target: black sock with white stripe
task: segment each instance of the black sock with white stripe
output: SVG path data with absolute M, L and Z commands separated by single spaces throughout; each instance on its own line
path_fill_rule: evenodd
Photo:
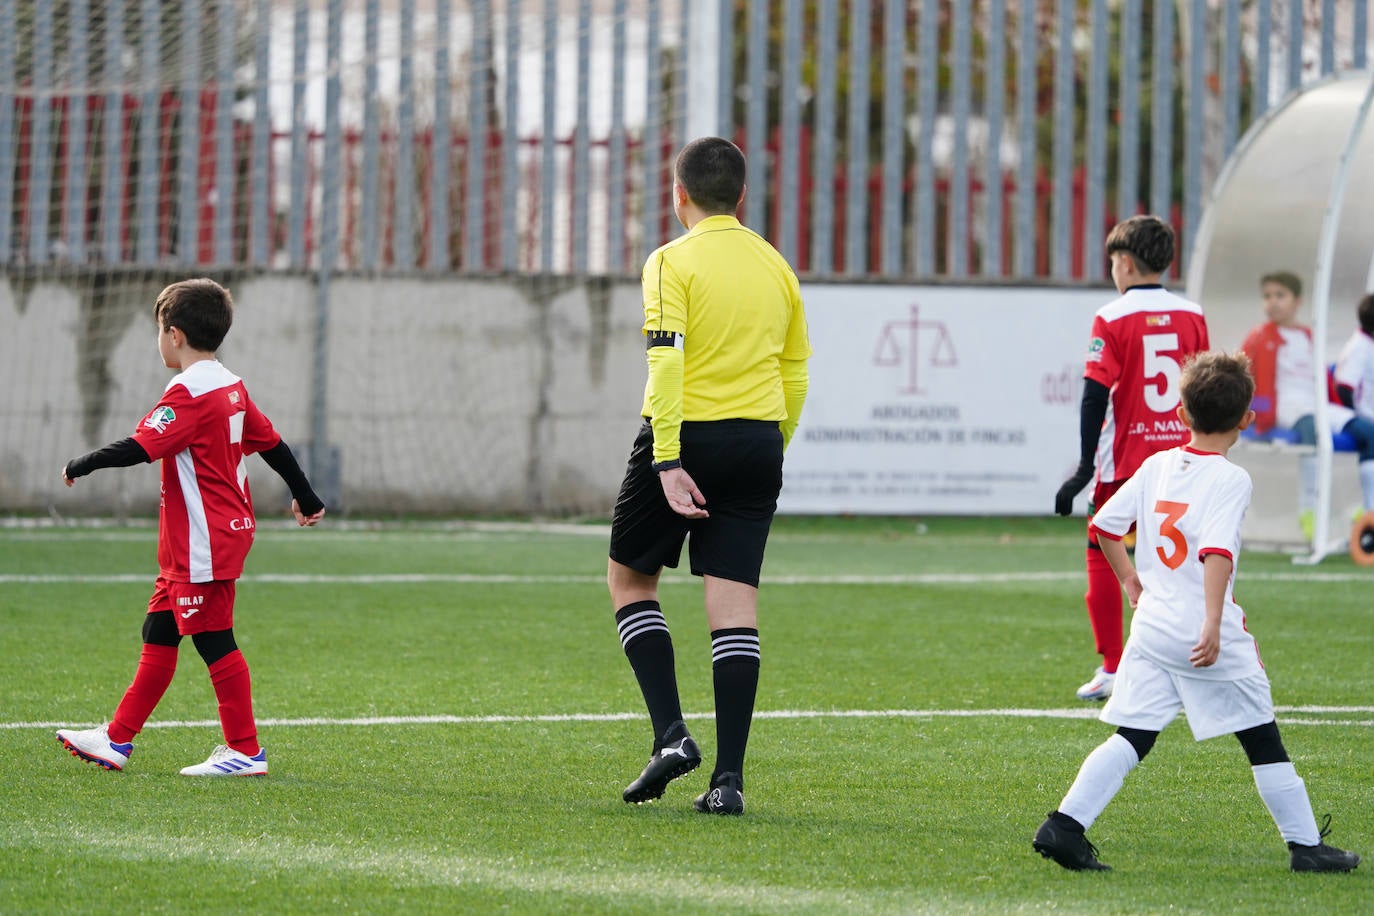
M 750 730 L 760 668 L 760 647 L 758 630 L 754 628 L 728 628 L 711 631 L 717 741 L 717 762 L 712 780 L 727 772 L 739 773 L 742 779 L 744 757 Z
M 620 640 L 638 682 L 651 718 L 656 740 L 662 738 L 669 727 L 683 718 L 676 679 L 674 649 L 665 618 L 657 601 L 640 601 L 621 608 L 615 615 Z

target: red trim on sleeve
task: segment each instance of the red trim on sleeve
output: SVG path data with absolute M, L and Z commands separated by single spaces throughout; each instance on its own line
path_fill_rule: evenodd
M 1102 529 L 1095 524 L 1089 524 L 1090 531 L 1100 537 L 1104 537 L 1110 540 L 1117 541 L 1122 541 L 1126 534 L 1118 534 Z
M 1223 548 L 1215 547 L 1207 547 L 1199 550 L 1198 558 L 1201 563 L 1209 555 L 1218 555 L 1223 556 L 1234 563 L 1234 557 L 1230 551 Z

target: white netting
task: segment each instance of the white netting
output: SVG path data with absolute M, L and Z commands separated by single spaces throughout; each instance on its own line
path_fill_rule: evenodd
M 67 492 L 56 475 L 66 459 L 129 434 L 170 376 L 157 360 L 150 309 L 160 288 L 175 280 L 207 273 L 232 289 L 239 310 L 220 355 L 306 458 L 315 435 L 328 442 L 318 463 L 357 507 L 373 510 L 602 510 L 614 467 L 586 447 L 625 435 L 587 435 L 612 410 L 633 427 L 639 381 L 607 376 L 607 332 L 634 344 L 634 327 L 612 329 L 611 286 L 570 282 L 557 274 L 634 274 L 652 231 L 654 245 L 669 232 L 667 173 L 682 3 L 596 2 L 477 3 L 460 0 L 186 0 L 0 0 L 0 324 L 0 511 L 145 511 L 157 504 L 155 470 L 98 475 Z M 644 187 L 651 187 L 659 218 L 651 228 L 643 220 Z M 638 314 L 637 293 L 618 294 L 616 316 Z M 497 273 L 532 276 L 520 282 L 484 282 Z

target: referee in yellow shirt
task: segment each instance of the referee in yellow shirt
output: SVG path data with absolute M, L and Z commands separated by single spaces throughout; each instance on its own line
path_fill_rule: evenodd
M 711 137 L 691 141 L 679 154 L 674 165 L 673 208 L 687 233 L 650 254 L 642 273 L 648 377 L 642 412 L 646 419 L 634 443 L 613 516 L 607 580 L 621 642 L 643 693 L 656 738 L 648 765 L 622 793 L 628 803 L 659 799 L 670 781 L 698 767 L 702 754 L 682 720 L 672 641 L 658 598 L 658 579 L 664 566 L 677 567 L 686 540 L 691 572 L 704 578 L 705 608 L 711 632 L 718 760 L 707 791 L 693 802 L 698 812 L 743 814 L 743 765 L 757 688 L 760 660 L 756 596 L 766 542 L 782 482 L 783 452 L 797 424 L 808 389 L 807 360 L 811 353 L 798 281 L 786 260 L 766 241 L 734 217 L 745 195 L 745 156 L 728 140 Z

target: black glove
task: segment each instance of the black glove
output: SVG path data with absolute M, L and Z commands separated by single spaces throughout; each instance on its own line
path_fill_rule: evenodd
M 1073 502 L 1075 498 L 1091 480 L 1093 476 L 1093 467 L 1089 465 L 1080 465 L 1074 475 L 1064 482 L 1058 491 L 1055 498 L 1055 511 L 1057 515 L 1064 516 L 1071 515 L 1073 510 Z

